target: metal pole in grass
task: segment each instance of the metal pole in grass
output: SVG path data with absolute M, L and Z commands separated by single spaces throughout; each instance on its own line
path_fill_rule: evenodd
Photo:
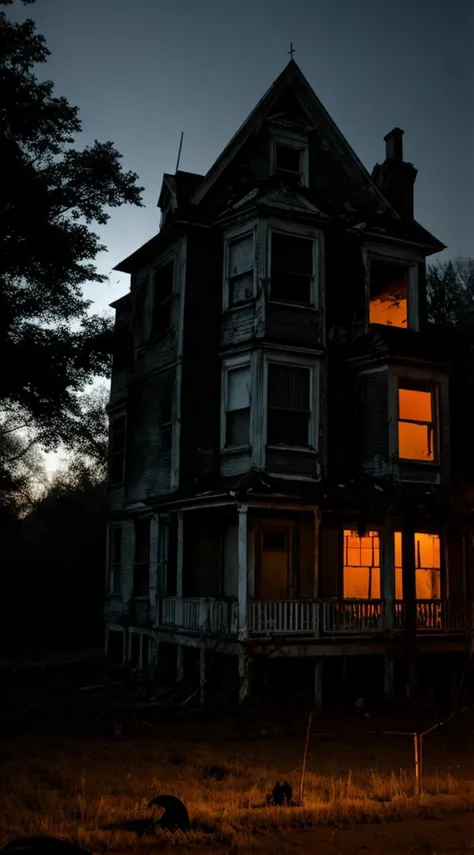
M 303 803 L 304 782 L 307 756 L 309 744 L 312 719 L 312 711 L 309 714 L 306 736 L 303 758 L 301 776 L 299 794 L 299 803 L 301 807 Z
M 420 763 L 421 758 L 420 755 L 421 741 L 420 736 L 417 732 L 413 734 L 414 742 L 414 754 L 415 776 L 415 791 L 417 796 L 420 797 L 421 793 L 421 786 Z

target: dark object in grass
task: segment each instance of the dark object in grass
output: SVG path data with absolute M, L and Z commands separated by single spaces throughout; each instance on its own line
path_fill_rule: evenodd
M 138 837 L 153 835 L 159 824 L 156 820 L 147 818 L 146 819 L 141 818 L 135 819 L 125 820 L 121 822 L 112 823 L 102 826 L 102 830 L 118 830 L 135 832 Z
M 274 787 L 272 793 L 267 795 L 267 804 L 274 806 L 289 806 L 292 800 L 293 790 L 291 786 L 288 782 L 282 782 L 284 783 L 277 782 Z
M 64 840 L 58 838 L 37 836 L 18 839 L 7 844 L 0 850 L 1 855 L 28 855 L 29 852 L 33 855 L 92 855 L 88 851 L 76 845 Z
M 228 777 L 228 771 L 225 767 L 213 765 L 207 766 L 204 770 L 204 774 L 206 778 L 212 778 L 220 782 L 224 780 Z
M 156 825 L 163 829 L 171 831 L 181 830 L 182 831 L 189 831 L 191 827 L 189 816 L 187 809 L 183 802 L 177 797 L 170 795 L 160 795 L 150 801 L 148 807 L 156 806 L 164 809 L 162 816 L 156 821 Z

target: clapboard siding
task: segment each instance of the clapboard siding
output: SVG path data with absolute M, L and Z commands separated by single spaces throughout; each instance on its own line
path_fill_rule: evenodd
M 142 378 L 130 387 L 129 392 L 127 441 L 126 471 L 127 502 L 144 500 L 150 496 L 168 492 L 171 488 L 171 431 L 162 429 L 163 414 L 166 403 L 167 389 L 174 384 L 176 370 L 172 369 L 146 378 Z
M 375 476 L 386 474 L 389 460 L 389 423 L 388 400 L 388 371 L 383 371 L 370 374 L 365 374 L 358 378 L 359 414 L 358 422 L 359 440 L 359 446 L 362 468 L 367 473 Z
M 300 346 L 315 347 L 320 343 L 321 337 L 320 323 L 321 317 L 318 310 L 305 307 L 286 305 L 268 301 L 266 305 L 265 318 L 265 339 L 281 343 L 292 343 Z

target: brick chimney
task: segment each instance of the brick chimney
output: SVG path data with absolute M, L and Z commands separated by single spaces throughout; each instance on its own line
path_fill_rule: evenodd
M 403 219 L 412 220 L 414 216 L 414 195 L 413 190 L 417 172 L 413 164 L 403 161 L 403 135 L 404 131 L 399 128 L 395 128 L 384 137 L 386 145 L 386 159 L 381 165 L 376 164 L 372 172 L 372 178 L 387 199 Z

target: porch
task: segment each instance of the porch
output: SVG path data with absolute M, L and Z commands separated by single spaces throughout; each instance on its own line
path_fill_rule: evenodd
M 405 633 L 407 605 L 405 601 L 331 599 L 268 600 L 249 600 L 246 610 L 239 608 L 238 600 L 223 600 L 211 598 L 193 598 L 165 597 L 160 600 L 158 623 L 159 629 L 220 636 L 238 637 L 242 640 L 249 637 L 282 637 L 295 636 L 299 638 L 356 637 L 371 637 L 383 634 L 401 634 Z M 463 635 L 467 629 L 467 617 L 465 607 L 448 599 L 438 600 L 416 600 L 416 635 Z

